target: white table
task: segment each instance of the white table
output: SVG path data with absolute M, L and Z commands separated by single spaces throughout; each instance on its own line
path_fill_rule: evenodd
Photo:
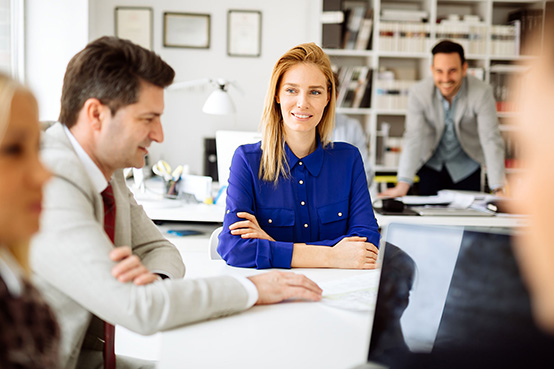
M 488 217 L 478 216 L 420 216 L 398 215 L 383 215 L 375 212 L 376 219 L 380 227 L 383 229 L 390 223 L 403 223 L 427 225 L 467 226 L 484 227 L 509 227 L 507 228 L 527 226 L 529 220 L 523 216 L 503 215 L 501 214 Z
M 189 204 L 176 200 L 162 200 L 150 201 L 138 199 L 137 201 L 142 205 L 149 218 L 153 220 L 166 221 L 193 222 L 203 222 L 222 223 L 223 221 L 225 208 L 223 206 L 203 204 Z
M 223 221 L 225 208 L 224 204 L 212 205 L 201 203 L 188 203 L 182 200 L 164 198 L 162 194 L 162 189 L 163 183 L 155 178 L 146 181 L 147 185 L 145 192 L 141 192 L 135 188 L 131 181 L 127 183 L 129 187 L 134 194 L 136 200 L 144 209 L 149 218 L 153 220 L 166 221 L 191 222 L 203 222 L 222 223 Z
M 348 368 L 366 361 L 371 323 L 370 314 L 343 310 L 320 303 L 306 302 L 287 302 L 281 304 L 265 306 L 256 306 L 245 312 L 228 317 L 190 325 L 161 333 L 161 348 L 158 369 L 178 368 L 319 368 Z M 247 275 L 264 272 L 250 269 L 228 267 L 223 260 L 210 260 L 208 256 L 208 242 L 200 237 L 171 238 L 182 253 L 187 269 L 187 278 L 205 277 L 224 274 Z M 302 273 L 319 283 L 375 271 L 340 270 L 324 269 L 295 269 L 295 273 Z

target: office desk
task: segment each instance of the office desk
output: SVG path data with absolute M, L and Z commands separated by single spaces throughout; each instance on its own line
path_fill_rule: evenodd
M 332 368 L 348 368 L 366 361 L 371 321 L 370 314 L 338 309 L 321 303 L 305 302 L 287 302 L 275 305 L 255 306 L 247 311 L 232 316 L 190 325 L 161 333 L 161 348 L 158 369 L 178 368 Z M 205 277 L 224 274 L 242 275 L 246 276 L 265 272 L 249 269 L 228 267 L 223 260 L 208 260 L 208 245 L 183 237 L 170 239 L 180 249 L 187 267 L 187 278 Z M 319 283 L 348 277 L 363 273 L 372 273 L 376 271 L 317 269 L 295 269 L 294 272 L 304 274 Z
M 200 222 L 222 223 L 225 209 L 224 205 L 211 205 L 200 203 L 187 203 L 182 200 L 168 199 L 163 197 L 162 192 L 163 183 L 155 178 L 147 180 L 147 188 L 144 193 L 137 190 L 129 180 L 128 186 L 134 194 L 136 200 L 144 209 L 149 218 L 156 221 Z
M 526 226 L 528 223 L 527 218 L 523 216 L 497 215 L 488 217 L 472 216 L 465 216 L 461 217 L 453 216 L 413 216 L 391 215 L 383 215 L 375 212 L 376 219 L 380 227 L 383 229 L 390 223 L 403 223 L 427 225 L 467 226 L 492 227 L 500 227 L 509 228 Z
M 168 200 L 168 199 L 153 201 L 141 200 L 140 197 L 137 201 L 144 209 L 149 218 L 156 221 L 168 221 L 191 222 L 201 222 L 222 223 L 223 221 L 225 208 L 223 206 L 202 204 L 189 204 L 176 200 Z

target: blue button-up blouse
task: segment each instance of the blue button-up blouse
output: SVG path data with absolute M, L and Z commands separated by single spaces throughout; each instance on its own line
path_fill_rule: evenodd
M 297 158 L 285 144 L 286 158 L 290 168 L 290 176 L 284 179 L 280 177 L 277 185 L 258 178 L 262 152 L 260 143 L 240 146 L 235 152 L 231 165 L 223 230 L 219 236 L 218 252 L 227 263 L 234 266 L 264 268 L 290 268 L 294 243 L 305 243 L 311 245 L 333 246 L 343 238 L 349 236 L 367 237 L 367 241 L 378 247 L 379 237 L 378 228 L 372 207 L 362 160 L 358 149 L 347 143 L 337 142 L 324 149 L 318 139 L 318 147 L 313 153 L 301 159 Z M 247 212 L 255 216 L 261 228 L 276 241 L 257 239 L 245 239 L 230 233 L 229 225 L 245 219 L 237 217 L 237 212 Z

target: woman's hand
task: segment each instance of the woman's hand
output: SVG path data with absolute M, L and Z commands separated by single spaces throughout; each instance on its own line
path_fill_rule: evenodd
M 246 212 L 237 212 L 237 217 L 247 219 L 245 220 L 236 222 L 229 226 L 232 235 L 239 235 L 243 238 L 265 239 L 267 240 L 276 241 L 266 233 L 259 225 L 255 216 Z
M 340 268 L 363 269 L 372 269 L 376 268 L 376 263 L 378 255 L 378 249 L 372 244 L 368 242 L 366 237 L 360 237 L 355 236 L 344 238 L 331 248 L 330 258 L 329 261 L 332 267 Z

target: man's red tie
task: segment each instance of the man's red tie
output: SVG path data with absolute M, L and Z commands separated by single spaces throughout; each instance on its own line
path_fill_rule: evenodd
M 102 196 L 104 205 L 104 228 L 111 241 L 114 242 L 115 230 L 116 207 L 112 185 L 108 183 L 108 187 L 102 192 Z M 115 347 L 114 343 L 115 335 L 115 326 L 104 321 L 104 350 L 103 354 L 104 364 L 104 369 L 116 369 Z

